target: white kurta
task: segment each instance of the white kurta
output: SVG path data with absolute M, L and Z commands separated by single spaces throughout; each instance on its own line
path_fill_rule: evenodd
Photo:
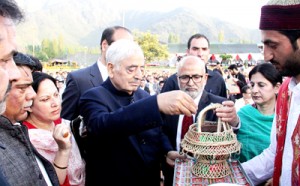
M 287 130 L 284 149 L 283 158 L 282 169 L 280 181 L 280 185 L 289 186 L 291 185 L 291 171 L 293 156 L 293 150 L 291 140 L 292 135 L 298 119 L 300 112 L 300 83 L 296 84 L 296 82 L 293 77 L 289 85 L 289 90 L 292 94 L 288 116 Z M 242 164 L 245 171 L 254 184 L 256 185 L 272 177 L 274 169 L 274 162 L 276 151 L 277 144 L 276 135 L 276 113 L 275 115 L 271 132 L 271 142 L 270 146 L 266 149 L 259 155 L 248 161 Z

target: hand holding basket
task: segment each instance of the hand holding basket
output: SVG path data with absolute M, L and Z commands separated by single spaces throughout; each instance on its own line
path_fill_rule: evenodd
M 199 114 L 198 121 L 194 124 L 189 127 L 189 130 L 184 137 L 181 143 L 182 148 L 183 152 L 192 153 L 195 158 L 196 158 L 196 162 L 192 169 L 193 174 L 200 177 L 205 178 L 221 178 L 226 176 L 230 173 L 230 169 L 228 164 L 226 160 L 230 157 L 231 154 L 240 151 L 240 144 L 237 140 L 236 135 L 231 127 L 228 123 L 222 122 L 219 117 L 217 122 L 211 122 L 205 121 L 206 114 L 208 110 L 215 109 L 222 106 L 221 104 L 211 104 L 202 110 Z

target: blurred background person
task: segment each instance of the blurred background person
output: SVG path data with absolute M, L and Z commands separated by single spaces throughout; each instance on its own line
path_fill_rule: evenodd
M 270 134 L 275 111 L 276 99 L 277 94 L 282 81 L 282 77 L 272 64 L 268 63 L 263 63 L 256 66 L 250 71 L 249 76 L 250 83 L 251 87 L 251 95 L 254 102 L 252 105 L 249 104 L 241 108 L 238 113 L 241 122 L 241 126 L 237 133 L 238 140 L 242 143 L 240 158 L 240 162 L 244 162 L 248 160 L 261 153 L 265 149 L 269 146 L 270 142 Z
M 251 95 L 251 90 L 250 86 L 246 85 L 241 89 L 243 90 L 241 90 L 243 97 L 239 99 L 238 98 L 235 102 L 235 106 L 236 110 L 237 111 L 241 110 L 239 109 L 246 105 L 248 104 L 252 104 L 253 102 Z
M 146 81 L 144 77 L 141 79 L 140 88 L 144 90 L 148 93 L 150 94 L 150 90 L 149 89 L 146 85 Z
M 238 93 L 234 95 L 231 95 L 233 96 L 229 98 L 234 101 L 237 99 L 242 98 L 242 94 L 241 89 L 246 85 L 247 85 L 246 79 L 244 75 L 240 72 L 236 64 L 233 64 L 229 66 L 228 69 L 229 72 L 232 77 L 233 81 L 236 83 L 240 90 L 240 93 Z
M 157 86 L 156 94 L 159 94 L 161 92 L 162 88 L 164 85 L 165 81 L 164 80 L 160 80 L 158 83 L 158 88 Z
M 81 157 L 78 147 L 71 133 L 68 125 L 55 122 L 60 118 L 61 104 L 61 99 L 56 84 L 56 80 L 50 75 L 40 72 L 33 72 L 33 82 L 32 86 L 36 94 L 28 118 L 23 123 L 28 127 L 30 140 L 40 154 L 53 163 L 61 185 L 84 185 L 85 181 L 85 164 Z
M 66 87 L 65 85 L 65 81 L 63 77 L 60 77 L 56 78 L 56 85 L 58 89 L 59 93 L 61 99 L 62 97 L 62 95 Z
M 147 75 L 146 80 L 147 80 L 146 87 L 148 87 L 150 94 L 151 95 L 155 95 L 156 94 L 155 87 L 154 77 L 151 75 Z
M 218 73 L 223 77 L 223 71 L 222 66 L 220 62 L 216 62 L 216 66 L 213 68 L 213 72 L 217 72 Z

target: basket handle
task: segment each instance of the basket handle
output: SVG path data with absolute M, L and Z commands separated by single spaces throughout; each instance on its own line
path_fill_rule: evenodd
M 222 104 L 218 103 L 213 103 L 209 105 L 203 109 L 201 111 L 199 114 L 197 123 L 198 125 L 198 132 L 201 132 L 201 128 L 202 124 L 204 124 L 207 112 L 207 111 L 221 107 L 222 107 Z M 217 132 L 220 132 L 221 130 L 221 120 L 222 119 L 218 118 L 218 123 Z M 225 126 L 223 126 L 224 128 L 225 130 Z

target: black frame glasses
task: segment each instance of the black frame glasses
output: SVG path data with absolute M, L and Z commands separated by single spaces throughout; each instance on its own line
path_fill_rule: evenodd
M 192 79 L 194 83 L 198 83 L 202 81 L 203 77 L 203 75 L 199 75 L 195 74 L 197 75 L 191 75 L 193 76 L 187 75 L 178 76 L 179 79 L 181 83 L 187 83 L 191 80 L 189 79 Z

